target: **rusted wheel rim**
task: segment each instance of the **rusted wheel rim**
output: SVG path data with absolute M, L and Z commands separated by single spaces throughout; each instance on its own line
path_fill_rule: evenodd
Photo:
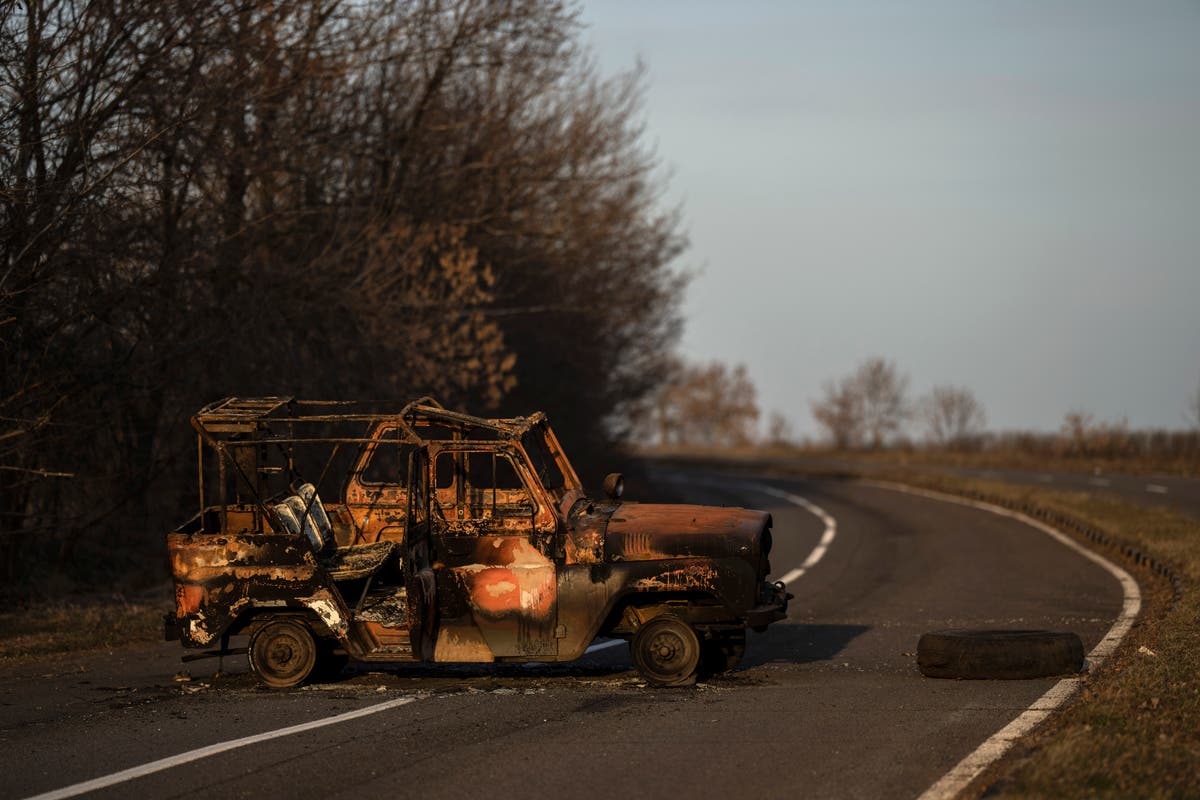
M 295 686 L 303 682 L 311 673 L 316 662 L 316 647 L 311 633 L 306 626 L 299 622 L 287 620 L 269 623 L 254 635 L 250 649 L 251 666 L 258 677 L 267 685 L 278 688 Z
M 665 672 L 673 671 L 678 668 L 682 653 L 686 650 L 686 646 L 677 631 L 661 631 L 652 638 L 649 648 L 654 664 Z
M 699 642 L 691 628 L 681 620 L 673 617 L 660 617 L 648 622 L 634 642 L 634 661 L 640 672 L 653 684 L 667 686 L 689 683 L 695 675 L 699 658 Z

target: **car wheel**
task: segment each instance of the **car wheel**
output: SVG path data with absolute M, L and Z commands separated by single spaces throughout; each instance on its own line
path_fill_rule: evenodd
M 632 659 L 636 668 L 650 685 L 664 687 L 689 685 L 694 684 L 700 657 L 700 643 L 695 631 L 679 617 L 664 614 L 653 618 L 639 629 L 631 644 Z
M 317 660 L 317 647 L 309 627 L 301 621 L 294 619 L 274 619 L 260 628 L 252 636 L 247 650 L 251 668 L 260 681 L 271 688 L 290 688 L 301 684 L 311 675 Z

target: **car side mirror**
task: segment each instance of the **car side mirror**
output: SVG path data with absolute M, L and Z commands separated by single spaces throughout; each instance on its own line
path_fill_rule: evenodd
M 609 473 L 605 478 L 603 486 L 605 493 L 610 500 L 618 500 L 622 496 L 624 488 L 624 481 L 622 473 Z

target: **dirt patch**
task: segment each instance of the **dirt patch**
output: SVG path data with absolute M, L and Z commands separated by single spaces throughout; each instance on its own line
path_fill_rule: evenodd
M 0 662 L 10 663 L 56 653 L 119 647 L 135 643 L 161 640 L 163 635 L 162 619 L 169 602 L 164 600 L 130 602 L 119 598 L 94 598 L 67 602 L 38 604 L 0 613 Z

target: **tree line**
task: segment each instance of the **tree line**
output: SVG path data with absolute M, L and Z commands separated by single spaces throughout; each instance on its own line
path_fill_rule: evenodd
M 838 450 L 919 449 L 960 453 L 982 451 L 1041 459 L 1097 459 L 1137 461 L 1148 468 L 1176 468 L 1200 458 L 1200 385 L 1188 399 L 1184 420 L 1191 430 L 1133 430 L 1126 420 L 1103 421 L 1081 408 L 1067 411 L 1058 432 L 988 431 L 985 406 L 968 386 L 940 383 L 914 399 L 908 378 L 892 360 L 871 356 L 843 377 L 826 382 L 809 406 L 827 444 Z M 635 439 L 639 444 L 664 448 L 721 449 L 754 447 L 795 448 L 798 444 L 788 417 L 776 410 L 766 415 L 764 430 L 756 388 L 746 367 L 719 362 L 695 363 L 673 358 L 663 376 L 663 382 L 640 409 Z
M 986 413 L 981 403 L 968 387 L 949 384 L 937 385 L 914 403 L 908 396 L 908 377 L 899 371 L 895 363 L 880 357 L 865 359 L 850 375 L 824 384 L 822 397 L 811 403 L 812 415 L 837 449 L 881 448 L 900 434 L 908 422 L 915 420 L 924 424 L 927 439 L 935 446 L 956 449 L 968 448 L 977 442 L 986 424 Z
M 139 570 L 153 577 L 161 535 L 193 505 L 187 416 L 203 403 L 227 394 L 382 399 L 434 394 L 452 407 L 507 414 L 547 408 L 568 445 L 585 461 L 628 430 L 632 411 L 655 387 L 679 327 L 680 273 L 671 266 L 685 244 L 676 213 L 661 210 L 662 178 L 655 155 L 642 143 L 640 74 L 599 75 L 581 39 L 574 5 L 533 0 L 307 0 L 268 2 L 30 0 L 0 5 L 0 453 L 0 578 L 28 586 L 50 573 L 101 582 Z
M 848 450 L 914 446 L 907 433 L 915 422 L 923 428 L 925 447 L 937 450 L 1009 453 L 1040 459 L 1083 459 L 1140 460 L 1159 467 L 1183 464 L 1200 456 L 1200 386 L 1189 399 L 1184 421 L 1192 430 L 1133 430 L 1127 420 L 1099 421 L 1094 414 L 1078 408 L 1067 411 L 1058 432 L 986 431 L 986 410 L 970 387 L 947 384 L 938 385 L 914 401 L 908 394 L 908 380 L 895 363 L 877 356 L 864 360 L 852 373 L 824 385 L 822 396 L 811 403 L 812 414 L 835 449 Z

